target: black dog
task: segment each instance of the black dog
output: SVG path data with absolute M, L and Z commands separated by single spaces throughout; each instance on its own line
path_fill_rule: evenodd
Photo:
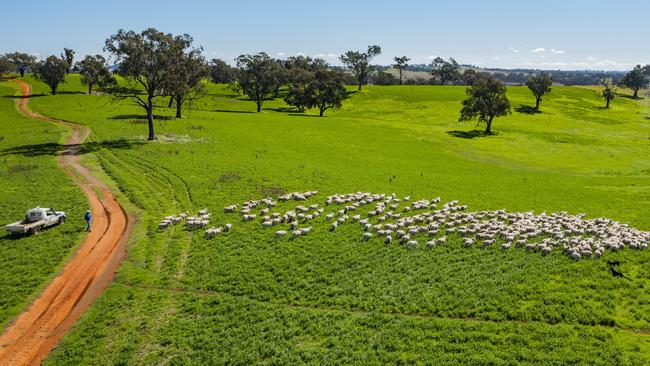
M 618 261 L 607 261 L 607 264 L 610 266 L 615 266 L 620 265 L 620 262 Z
M 626 278 L 622 273 L 618 271 L 613 268 L 610 268 L 610 273 L 615 277 Z

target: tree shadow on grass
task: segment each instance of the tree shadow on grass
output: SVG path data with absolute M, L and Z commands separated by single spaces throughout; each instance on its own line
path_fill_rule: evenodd
M 121 139 L 117 140 L 92 141 L 81 144 L 71 144 L 47 143 L 23 145 L 5 149 L 0 152 L 0 156 L 17 155 L 27 157 L 47 156 L 68 155 L 81 155 L 95 152 L 103 148 L 112 149 L 130 149 L 139 147 L 145 143 L 139 140 L 134 140 Z
M 293 107 L 288 107 L 280 106 L 282 107 L 264 108 L 264 110 L 277 111 L 275 112 L 290 113 L 288 112 L 296 113 L 300 113 L 299 110 Z
M 255 113 L 257 112 L 249 111 L 233 110 L 217 109 L 213 111 L 215 112 L 228 113 L 241 113 L 246 114 Z
M 147 120 L 147 116 L 145 115 L 133 114 L 124 114 L 120 115 L 116 115 L 108 118 L 111 119 L 115 120 L 128 119 L 142 119 L 146 121 Z M 175 119 L 175 117 L 169 116 L 158 115 L 154 115 L 154 120 L 171 120 Z
M 642 97 L 638 97 L 640 96 L 634 97 L 633 95 L 621 94 L 616 94 L 617 97 L 633 100 L 640 100 L 645 99 Z
M 542 113 L 541 111 L 532 106 L 526 105 L 520 105 L 519 107 L 515 108 L 516 111 L 523 114 L 528 114 L 532 115 L 533 114 L 537 114 Z
M 7 95 L 3 96 L 3 98 L 18 99 L 27 99 L 31 98 L 47 96 L 51 94 L 40 93 L 38 94 L 32 94 L 28 96 L 18 95 Z
M 295 113 L 294 113 L 290 113 L 286 114 L 289 116 L 300 117 L 308 117 L 312 118 L 313 117 L 320 118 L 324 118 L 327 116 L 322 116 L 322 117 L 318 115 L 314 114 Z
M 473 139 L 479 137 L 485 137 L 490 136 L 497 135 L 497 133 L 494 133 L 486 134 L 485 131 L 474 129 L 476 130 L 466 131 L 457 130 L 447 131 L 446 133 L 451 136 L 459 138 L 468 139 Z

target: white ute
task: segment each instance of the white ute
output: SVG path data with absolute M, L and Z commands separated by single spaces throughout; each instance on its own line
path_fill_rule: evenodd
M 55 211 L 50 208 L 43 208 L 37 207 L 28 210 L 24 219 L 5 226 L 6 230 L 13 234 L 36 234 L 46 227 L 64 223 L 66 218 L 66 213 L 62 211 Z

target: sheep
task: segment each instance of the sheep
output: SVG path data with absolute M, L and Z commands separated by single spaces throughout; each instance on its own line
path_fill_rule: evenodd
M 171 223 L 170 221 L 164 220 L 165 221 L 161 221 L 158 225 L 158 228 L 161 229 L 167 229 Z
M 198 211 L 198 215 L 200 216 L 208 214 L 208 210 L 209 209 L 206 208 L 202 209 Z
M 303 234 L 302 230 L 294 230 L 292 233 L 292 238 L 295 239 L 297 238 Z
M 286 236 L 287 232 L 284 230 L 279 230 L 275 232 L 275 236 L 277 237 L 281 237 Z
M 227 223 L 225 226 L 224 231 L 227 232 L 231 231 L 233 226 L 231 225 L 233 224 Z
M 332 223 L 330 227 L 330 231 L 334 232 L 337 228 L 338 226 L 338 222 L 333 222 L 335 223 Z
M 372 234 L 368 232 L 367 232 L 363 234 L 363 240 L 368 241 L 371 237 L 372 239 Z
M 436 244 L 436 240 L 435 239 L 427 241 L 427 248 L 432 249 Z
M 391 243 L 393 239 L 392 236 L 389 235 L 385 237 L 384 242 L 385 244 L 389 244 Z
M 416 247 L 418 243 L 416 240 L 409 240 L 405 245 L 406 248 L 411 249 Z

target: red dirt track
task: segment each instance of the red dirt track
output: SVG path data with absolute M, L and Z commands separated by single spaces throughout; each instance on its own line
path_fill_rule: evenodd
M 88 128 L 80 125 L 42 116 L 31 111 L 28 106 L 31 87 L 21 80 L 13 79 L 21 87 L 23 96 L 16 104 L 22 114 L 31 118 L 61 125 L 70 129 L 72 133 L 58 160 L 59 164 L 84 192 L 90 205 L 93 218 L 93 230 L 87 236 L 74 255 L 62 270 L 28 307 L 10 324 L 0 336 L 0 365 L 38 365 L 57 344 L 64 334 L 88 307 L 109 285 L 126 254 L 126 243 L 133 221 L 117 201 L 109 189 L 93 175 L 91 171 L 79 163 L 78 146 L 86 139 L 90 132 Z

